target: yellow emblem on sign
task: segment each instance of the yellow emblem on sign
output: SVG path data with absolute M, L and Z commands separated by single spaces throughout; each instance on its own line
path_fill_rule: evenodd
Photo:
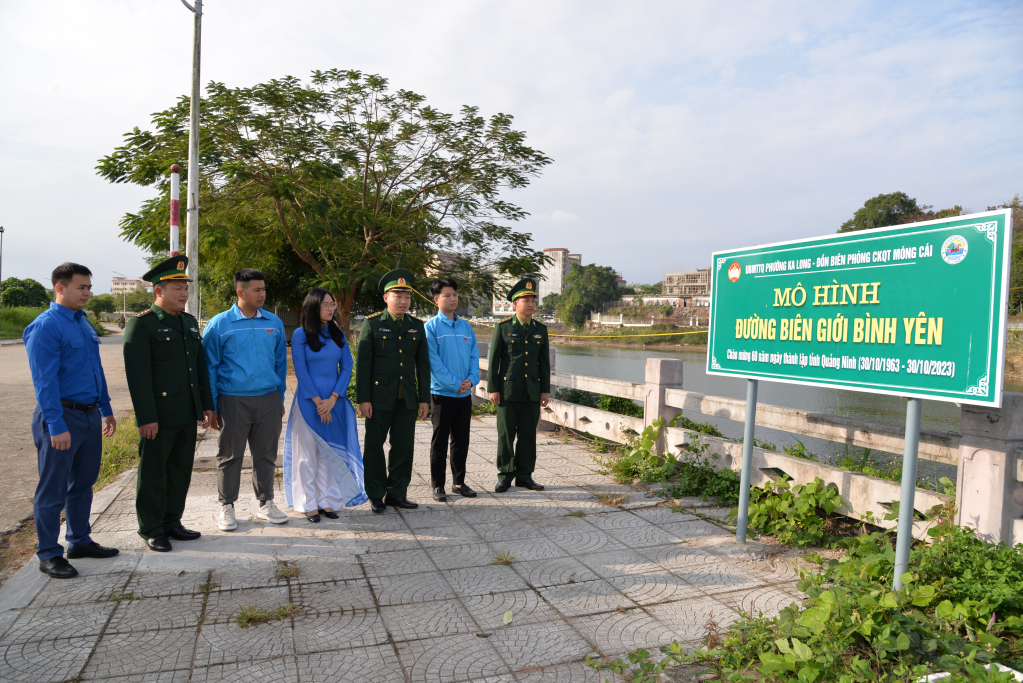
M 399 278 L 398 280 L 398 284 L 401 285 L 406 285 L 406 280 L 403 278 Z
M 183 261 L 179 261 L 176 266 L 177 271 L 178 270 L 183 270 L 185 266 L 184 262 Z
M 533 286 L 531 282 L 527 282 L 526 285 L 526 289 L 532 290 Z

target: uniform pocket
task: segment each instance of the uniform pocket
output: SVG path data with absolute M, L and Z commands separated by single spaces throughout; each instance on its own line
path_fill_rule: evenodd
M 387 334 L 382 334 L 378 337 L 377 344 L 379 350 L 389 352 L 394 350 L 396 342 L 395 336 L 392 332 Z
M 385 376 L 374 377 L 371 395 L 374 402 L 382 401 L 388 399 L 388 392 L 387 390 L 392 378 Z
M 179 391 L 179 387 L 168 387 L 164 388 L 154 388 L 154 395 L 157 399 L 170 398 L 177 394 Z

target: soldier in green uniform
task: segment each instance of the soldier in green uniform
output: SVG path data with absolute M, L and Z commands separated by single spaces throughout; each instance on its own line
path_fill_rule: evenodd
M 423 322 L 407 313 L 411 303 L 414 276 L 409 270 L 395 269 L 385 274 L 378 286 L 387 307 L 385 311 L 367 317 L 362 326 L 357 348 L 356 400 L 365 419 L 365 442 L 363 452 L 366 494 L 370 499 L 373 512 L 383 512 L 387 505 L 408 509 L 419 507 L 407 499 L 407 491 L 412 475 L 415 421 L 426 417 L 430 399 L 430 370 L 428 346 Z M 391 448 L 385 464 L 384 445 L 389 433 Z
M 142 277 L 154 285 L 155 304 L 128 320 L 124 334 L 123 351 L 127 381 L 140 434 L 136 508 L 140 534 L 152 550 L 166 552 L 172 549 L 169 539 L 190 540 L 199 538 L 201 533 L 183 528 L 181 519 L 190 482 L 196 443 L 196 422 L 202 420 L 204 426 L 217 427 L 202 346 L 198 320 L 184 311 L 188 295 L 187 256 L 173 256 L 152 269 Z
M 536 281 L 526 277 L 510 288 L 507 298 L 514 303 L 516 314 L 499 322 L 495 327 L 490 349 L 487 383 L 490 400 L 497 408 L 498 448 L 497 452 L 498 480 L 495 491 L 499 493 L 507 491 L 512 484 L 533 490 L 545 489 L 532 479 L 536 458 L 536 432 L 541 407 L 546 407 L 549 401 L 550 383 L 550 362 L 547 327 L 532 318 L 536 305 Z

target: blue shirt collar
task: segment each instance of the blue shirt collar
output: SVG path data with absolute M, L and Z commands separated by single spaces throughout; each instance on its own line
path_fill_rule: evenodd
M 242 319 L 249 320 L 249 319 L 240 309 L 236 301 L 229 310 L 229 315 L 232 322 L 237 321 Z M 253 319 L 263 318 L 262 309 L 258 309 L 256 314 Z
M 71 309 L 56 302 L 50 302 L 50 309 L 54 309 L 65 317 L 70 320 L 74 320 L 81 317 L 83 311 L 72 311 Z
M 454 319 L 455 320 L 449 319 L 443 312 L 438 312 L 437 316 L 442 319 L 442 321 L 452 327 L 456 325 L 459 319 L 456 313 Z

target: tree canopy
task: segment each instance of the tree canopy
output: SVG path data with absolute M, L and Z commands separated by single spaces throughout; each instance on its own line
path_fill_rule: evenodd
M 40 307 L 49 305 L 50 299 L 45 287 L 34 279 L 21 279 L 10 277 L 0 282 L 0 306 L 7 307 Z
M 961 215 L 964 211 L 959 204 L 949 209 L 933 211 L 933 205 L 918 205 L 916 198 L 910 198 L 904 191 L 887 194 L 880 194 L 867 200 L 862 207 L 855 212 L 853 217 L 842 224 L 837 232 L 842 233 L 938 219 Z
M 556 301 L 557 312 L 562 322 L 577 329 L 582 327 L 591 311 L 595 310 L 605 301 L 617 301 L 619 297 L 616 274 L 613 268 L 592 264 L 584 266 L 573 264 L 566 277 L 563 291 Z
M 436 249 L 455 253 L 451 275 L 460 278 L 460 290 L 486 296 L 493 292 L 493 272 L 525 273 L 538 271 L 547 258 L 529 247 L 530 234 L 514 231 L 508 224 L 528 215 L 523 209 L 502 199 L 503 190 L 523 188 L 552 160 L 525 144 L 525 134 L 512 128 L 513 117 L 502 112 L 485 119 L 475 107 L 464 106 L 456 117 L 427 105 L 423 96 L 406 90 L 390 91 L 384 77 L 334 69 L 314 72 L 308 85 L 290 76 L 249 87 L 231 88 L 213 81 L 201 106 L 200 185 L 200 267 L 215 270 L 214 281 L 228 283 L 227 274 L 245 265 L 279 273 L 286 282 L 267 283 L 301 291 L 318 284 L 335 293 L 345 327 L 360 295 L 380 303 L 375 288 L 380 276 L 399 264 L 421 276 L 432 268 Z M 125 135 L 125 144 L 99 161 L 97 172 L 107 180 L 155 187 L 161 194 L 121 220 L 122 236 L 155 253 L 168 249 L 167 218 L 168 167 L 187 158 L 189 99 L 183 96 L 174 107 L 152 115 L 152 130 L 135 129 Z
M 113 313 L 121 302 L 119 298 L 115 299 L 111 294 L 106 294 L 95 295 L 90 298 L 85 307 L 87 310 L 96 314 L 103 313 Z

